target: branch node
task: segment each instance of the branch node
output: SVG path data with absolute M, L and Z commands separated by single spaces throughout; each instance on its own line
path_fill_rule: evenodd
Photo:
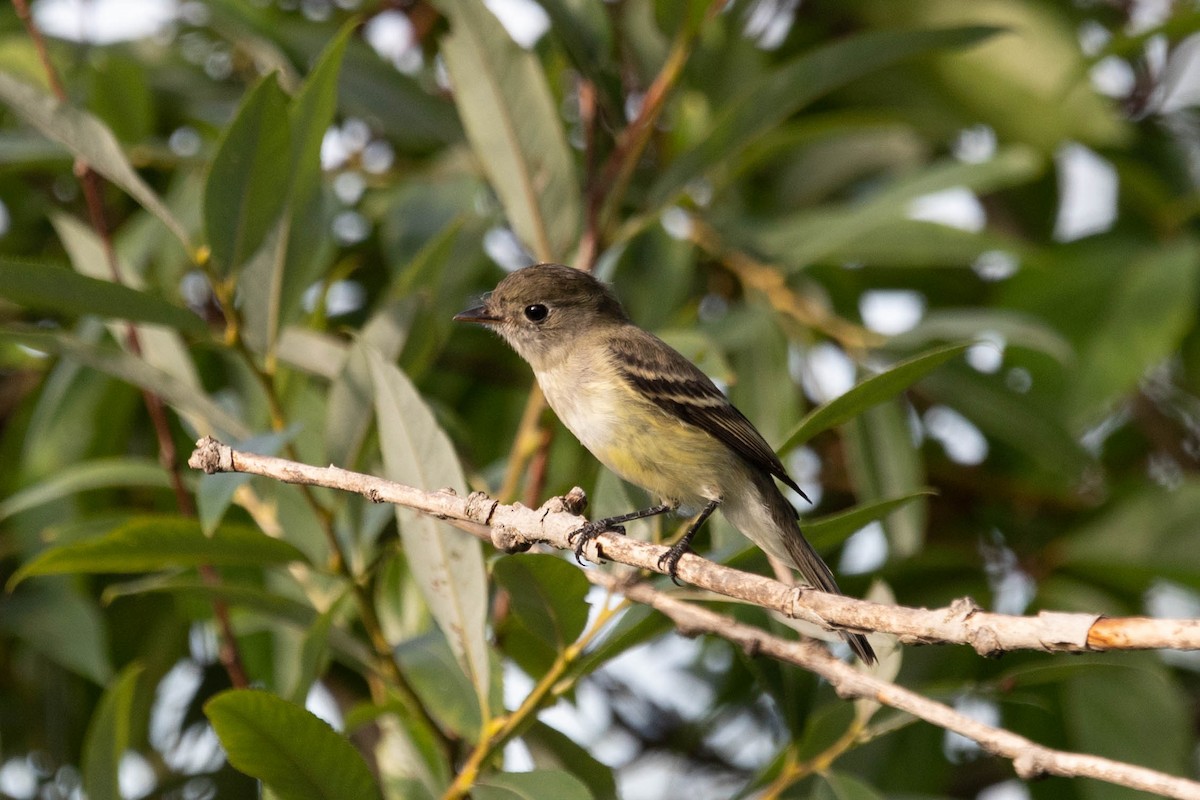
M 1043 777 L 1046 773 L 1045 766 L 1037 753 L 1028 750 L 1017 755 L 1012 763 L 1017 774 L 1022 780 L 1030 781 Z
M 471 519 L 485 525 L 489 525 L 496 508 L 500 505 L 498 500 L 493 499 L 484 492 L 472 492 L 466 499 L 466 515 Z
M 372 486 L 364 495 L 372 502 L 377 504 L 385 501 L 378 489 Z
M 188 463 L 190 467 L 201 470 L 207 474 L 234 471 L 232 449 L 210 436 L 205 436 L 196 442 L 196 448 L 189 458 Z
M 505 525 L 496 525 L 491 528 L 491 541 L 496 548 L 506 553 L 512 554 L 529 550 L 533 543 L 518 529 Z
M 560 498 L 564 509 L 569 513 L 577 516 L 582 515 L 588 505 L 588 499 L 586 493 L 582 488 L 575 486 L 565 495 Z
M 1005 653 L 998 633 L 991 625 L 982 625 L 974 633 L 969 636 L 969 641 L 972 646 L 981 656 L 989 658 L 997 658 Z
M 440 493 L 447 494 L 451 496 L 457 496 L 457 492 L 455 488 L 447 486 L 448 487 L 443 487 L 438 490 Z
M 948 618 L 960 618 L 964 622 L 969 619 L 976 613 L 983 610 L 972 597 L 967 596 L 953 600 L 948 609 Z

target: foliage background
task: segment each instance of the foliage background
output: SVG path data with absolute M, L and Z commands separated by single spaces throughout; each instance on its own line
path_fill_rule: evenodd
M 34 44 L 12 8 L 0 11 L 0 195 L 7 220 L 0 242 L 0 575 L 0 792 L 15 797 L 122 796 L 188 796 L 253 797 L 254 786 L 216 751 L 210 720 L 235 765 L 261 777 L 278 797 L 441 797 L 465 761 L 481 767 L 454 786 L 480 798 L 681 796 L 1118 798 L 1129 791 L 1066 778 L 1017 785 L 1009 766 L 936 729 L 882 713 L 864 719 L 807 675 L 734 650 L 722 640 L 678 640 L 662 620 L 635 609 L 606 612 L 568 561 L 547 555 L 502 557 L 435 523 L 333 493 L 187 472 L 176 455 L 166 471 L 147 396 L 166 401 L 169 440 L 183 454 L 201 432 L 315 464 L 333 463 L 433 488 L 479 489 L 530 504 L 582 484 L 600 514 L 642 501 L 599 469 L 550 415 L 534 416 L 528 369 L 484 331 L 454 328 L 449 318 L 513 267 L 541 258 L 591 265 L 617 288 L 634 318 L 697 359 L 784 454 L 816 501 L 809 518 L 908 496 L 883 522 L 819 539 L 849 594 L 888 591 L 903 605 L 938 606 L 967 594 L 993 609 L 1197 616 L 1200 438 L 1197 215 L 1196 12 L 1187 5 L 1016 0 L 693 4 L 545 0 L 550 29 L 523 51 L 488 10 L 464 0 L 391 4 L 188 2 L 159 34 L 109 45 L 49 40 L 70 103 L 57 106 Z M 1178 652 L 982 660 L 966 648 L 906 648 L 897 680 L 1046 744 L 1197 776 L 1197 659 Z M 984 341 L 838 427 L 787 437 L 805 412 L 856 381 L 942 342 Z M 117 288 L 72 165 L 78 156 L 107 176 L 102 205 L 126 289 Z M 227 607 L 246 679 L 270 694 L 220 693 L 238 679 L 219 658 L 214 607 Z M 699 543 L 712 557 L 762 572 L 765 560 L 718 524 Z M 304 700 L 339 721 L 353 747 L 302 710 Z M 755 609 L 725 608 L 742 619 L 780 627 Z M 483 720 L 512 722 L 512 749 Z M 534 685 L 545 693 L 505 717 Z

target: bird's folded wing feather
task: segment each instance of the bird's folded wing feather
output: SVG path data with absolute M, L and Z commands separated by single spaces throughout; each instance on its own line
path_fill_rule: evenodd
M 610 352 L 620 375 L 657 406 L 675 417 L 712 435 L 750 463 L 765 470 L 804 496 L 796 482 L 789 476 L 777 455 L 747 418 L 735 408 L 706 375 L 689 361 L 656 337 L 641 330 L 635 330 L 632 335 L 614 337 L 610 342 Z

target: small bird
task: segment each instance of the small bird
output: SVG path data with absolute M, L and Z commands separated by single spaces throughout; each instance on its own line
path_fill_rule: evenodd
M 508 274 L 480 304 L 456 315 L 454 320 L 480 323 L 499 334 L 531 366 L 549 404 L 563 423 L 600 462 L 625 480 L 642 487 L 660 500 L 658 505 L 619 516 L 591 521 L 569 535 L 579 559 L 587 543 L 604 531 L 624 532 L 621 523 L 674 511 L 696 515 L 684 535 L 659 559 L 659 565 L 675 580 L 677 566 L 696 532 L 718 506 L 734 527 L 767 553 L 794 566 L 811 586 L 829 593 L 840 593 L 832 572 L 801 534 L 797 513 L 775 483 L 775 478 L 808 499 L 760 433 L 699 368 L 659 338 L 633 324 L 610 288 L 585 272 L 558 264 L 538 264 Z M 862 661 L 872 664 L 877 659 L 865 635 L 842 632 L 842 636 Z

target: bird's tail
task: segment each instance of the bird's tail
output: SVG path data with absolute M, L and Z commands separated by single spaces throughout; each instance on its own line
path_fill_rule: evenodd
M 761 487 L 782 540 L 783 547 L 793 565 L 811 586 L 827 593 L 842 594 L 830 569 L 805 538 L 800 529 L 795 510 L 774 484 L 772 478 L 766 477 L 770 485 Z M 873 664 L 878 660 L 865 635 L 839 630 L 840 634 L 860 660 L 869 665 Z

